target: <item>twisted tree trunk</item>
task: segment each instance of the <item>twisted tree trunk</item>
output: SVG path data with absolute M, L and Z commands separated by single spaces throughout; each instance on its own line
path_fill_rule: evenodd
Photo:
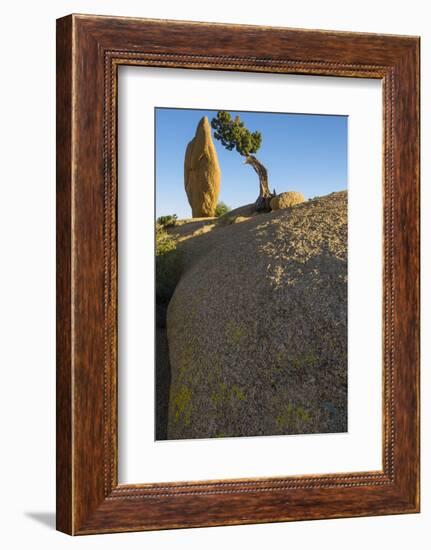
M 270 211 L 271 209 L 269 204 L 271 199 L 275 194 L 270 192 L 268 181 L 268 174 L 266 168 L 252 155 L 248 155 L 246 158 L 245 163 L 251 165 L 257 174 L 259 178 L 259 195 L 255 203 L 255 207 L 256 211 Z

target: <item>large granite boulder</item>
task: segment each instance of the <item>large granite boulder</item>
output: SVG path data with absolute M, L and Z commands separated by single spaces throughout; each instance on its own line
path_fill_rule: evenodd
M 302 193 L 293 191 L 284 192 L 279 194 L 272 198 L 270 202 L 270 206 L 271 210 L 276 210 L 290 207 L 301 203 L 305 201 L 305 199 Z
M 192 209 L 192 214 L 193 218 L 206 217 L 214 217 L 220 189 L 220 181 L 221 173 L 215 147 L 211 135 L 211 129 L 207 117 L 203 117 L 198 124 L 195 136 L 189 143 L 186 149 L 184 165 L 184 176 L 185 188 L 189 203 Z
M 347 193 L 341 192 L 283 210 L 251 218 L 241 223 L 216 228 L 208 234 L 185 241 L 188 265 L 168 306 L 167 325 L 171 371 L 171 381 L 168 420 L 168 439 L 307 433 L 344 432 L 347 428 Z M 197 249 L 194 257 L 191 251 L 193 245 Z

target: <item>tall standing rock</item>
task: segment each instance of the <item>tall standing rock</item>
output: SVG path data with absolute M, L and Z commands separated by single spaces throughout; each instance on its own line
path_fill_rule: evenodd
M 200 217 L 214 217 L 220 189 L 220 181 L 221 173 L 215 147 L 211 135 L 211 128 L 207 117 L 203 117 L 198 124 L 195 136 L 189 143 L 186 149 L 184 165 L 184 174 L 185 188 L 189 203 L 192 209 L 192 214 L 193 218 Z

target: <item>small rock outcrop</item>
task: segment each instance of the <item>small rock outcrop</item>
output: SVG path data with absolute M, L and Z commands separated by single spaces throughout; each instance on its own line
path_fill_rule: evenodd
M 270 206 L 271 210 L 277 210 L 287 208 L 297 204 L 299 204 L 305 201 L 305 199 L 301 192 L 289 191 L 288 192 L 284 192 L 272 198 L 270 202 Z
M 200 438 L 308 433 L 342 432 L 347 430 L 347 192 L 340 192 L 300 204 L 288 211 L 280 210 L 268 216 L 258 215 L 240 223 L 218 227 L 207 234 L 181 242 L 187 267 L 168 306 L 167 325 L 171 374 L 168 420 L 168 439 Z
M 211 135 L 211 128 L 207 117 L 203 117 L 200 121 L 197 127 L 195 136 L 189 143 L 186 149 L 184 165 L 184 180 L 187 197 L 192 210 L 192 214 L 193 218 L 206 217 L 214 217 L 219 194 L 221 173 L 215 147 Z

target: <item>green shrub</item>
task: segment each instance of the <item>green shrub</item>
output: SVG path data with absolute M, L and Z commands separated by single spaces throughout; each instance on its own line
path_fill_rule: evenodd
M 177 219 L 178 219 L 176 214 L 172 214 L 174 215 L 169 215 L 161 216 L 156 220 L 156 224 L 160 225 L 167 228 L 168 227 L 172 227 L 176 225 Z
M 156 256 L 161 256 L 176 249 L 176 243 L 174 238 L 168 233 L 163 225 L 156 223 Z
M 157 303 L 167 305 L 173 293 L 181 275 L 182 266 L 180 253 L 176 248 L 176 241 L 166 230 L 162 225 L 156 224 L 156 299 Z
M 215 211 L 215 215 L 216 217 L 220 217 L 222 216 L 231 210 L 231 208 L 223 202 L 219 202 L 216 207 Z
M 218 222 L 217 222 L 219 226 L 223 227 L 224 226 L 231 225 L 236 223 L 236 219 L 240 217 L 241 216 L 230 215 L 228 216 L 222 216 Z

